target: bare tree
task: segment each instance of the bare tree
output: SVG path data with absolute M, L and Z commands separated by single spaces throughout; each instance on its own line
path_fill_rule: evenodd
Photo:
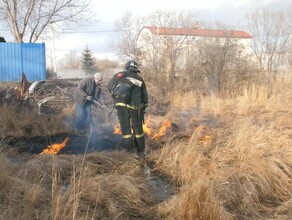
M 45 33 L 52 24 L 57 24 L 62 27 L 65 27 L 70 24 L 75 23 L 83 22 L 87 20 L 91 17 L 90 10 L 91 4 L 91 0 L 82 0 L 84 1 L 76 0 L 0 0 L 0 16 L 1 20 L 4 24 L 10 28 L 10 30 L 14 37 L 16 42 L 23 42 L 25 38 L 29 42 L 35 42 L 39 40 L 41 36 Z
M 292 65 L 292 34 L 289 38 L 288 44 L 287 47 L 288 48 L 287 51 L 286 60 L 287 64 L 291 69 Z
M 126 12 L 121 18 L 120 20 L 115 23 L 115 30 L 118 32 L 116 42 L 115 48 L 117 49 L 119 56 L 123 58 L 124 59 L 135 59 L 137 60 L 138 53 L 137 46 L 137 38 L 141 29 L 142 25 L 142 20 L 138 17 L 134 17 L 132 13 L 128 12 Z
M 190 44 L 195 41 L 195 38 L 187 35 L 182 35 L 176 34 L 176 28 L 198 28 L 198 24 L 197 20 L 198 16 L 196 13 L 183 11 L 176 12 L 178 11 L 170 10 L 172 11 L 156 11 L 146 18 L 145 19 L 147 26 L 157 27 L 157 33 L 160 32 L 159 28 L 164 28 L 166 27 L 174 33 L 172 34 L 158 34 L 154 36 L 144 36 L 150 39 L 143 39 L 144 42 L 149 42 L 142 47 L 147 48 L 148 53 L 142 55 L 143 59 L 152 67 L 154 71 L 151 75 L 155 76 L 156 80 L 160 80 L 160 84 L 162 84 L 166 87 L 170 87 L 174 86 L 176 75 L 177 77 L 178 72 L 182 71 L 179 61 L 180 61 L 182 55 L 187 53 L 181 51 L 187 50 Z
M 65 56 L 61 59 L 59 64 L 60 68 L 69 69 L 78 69 L 80 67 L 81 63 L 81 59 L 80 55 L 78 55 L 76 51 L 70 51 L 69 53 L 65 54 Z
M 250 61 L 250 55 L 245 51 L 245 47 L 238 40 L 230 38 L 205 38 L 196 42 L 197 44 L 197 57 L 193 59 L 196 63 L 197 71 L 194 75 L 202 77 L 198 80 L 192 80 L 193 84 L 203 83 L 203 81 L 207 80 L 207 85 L 211 92 L 216 94 L 225 95 L 229 95 L 232 93 L 236 93 L 242 82 L 246 83 L 250 75 L 249 74 L 252 69 L 252 65 Z
M 247 15 L 248 28 L 249 32 L 253 35 L 253 43 L 252 47 L 261 68 L 268 71 L 268 73 L 274 73 L 278 66 L 279 62 L 281 62 L 282 56 L 285 52 L 288 39 L 292 32 L 291 13 L 291 7 L 288 12 L 282 11 L 272 11 L 265 9 L 258 10 L 251 13 Z
M 97 69 L 105 70 L 103 69 L 113 68 L 117 68 L 119 67 L 119 63 L 117 61 L 106 59 L 96 59 L 95 64 L 97 65 L 95 66 L 99 68 Z

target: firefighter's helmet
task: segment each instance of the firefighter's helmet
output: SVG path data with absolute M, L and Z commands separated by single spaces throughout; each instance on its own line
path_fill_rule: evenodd
M 125 66 L 125 70 L 133 69 L 134 70 L 138 71 L 138 63 L 136 61 L 132 60 L 131 60 L 127 62 Z

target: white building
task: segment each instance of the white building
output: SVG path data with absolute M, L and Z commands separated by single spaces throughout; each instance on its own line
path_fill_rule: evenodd
M 149 26 L 141 28 L 137 41 L 138 50 L 142 60 L 147 64 L 147 62 L 153 66 L 158 65 L 162 65 L 169 70 L 171 69 L 176 72 L 176 76 L 184 68 L 186 67 L 186 62 L 191 59 L 197 51 L 198 46 L 202 41 L 206 40 L 210 41 L 214 40 L 217 42 L 226 42 L 227 39 L 240 46 L 240 53 L 245 54 L 252 54 L 251 44 L 252 36 L 245 31 L 237 30 L 202 29 L 194 28 L 179 28 L 157 27 Z M 173 60 L 175 64 L 171 64 Z

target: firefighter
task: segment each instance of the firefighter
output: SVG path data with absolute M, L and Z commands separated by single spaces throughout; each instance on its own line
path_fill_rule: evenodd
M 89 127 L 92 123 L 92 118 L 91 105 L 93 104 L 93 100 L 99 101 L 98 102 L 102 105 L 104 105 L 104 96 L 102 91 L 101 84 L 103 77 L 104 76 L 100 73 L 98 72 L 93 75 L 95 76 L 87 77 L 83 78 L 78 85 L 75 91 L 74 96 L 76 108 L 76 116 L 77 114 L 76 123 L 76 129 L 77 129 L 76 133 L 80 134 L 84 134 Z
M 115 102 L 115 106 L 121 129 L 122 135 L 122 144 L 125 149 L 130 152 L 136 152 L 139 157 L 145 159 L 146 155 L 145 150 L 145 138 L 143 129 L 144 115 L 145 110 L 148 104 L 148 96 L 146 86 L 144 81 L 140 74 L 137 62 L 133 60 L 129 60 L 125 65 L 124 72 L 120 72 L 114 75 L 110 81 L 108 85 L 109 90 L 113 96 Z M 123 86 L 123 82 L 128 84 L 131 86 Z M 129 95 L 124 95 L 120 93 L 129 93 Z M 119 89 L 122 91 L 114 91 Z

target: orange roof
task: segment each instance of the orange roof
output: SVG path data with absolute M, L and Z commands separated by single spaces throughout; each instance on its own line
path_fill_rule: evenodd
M 149 30 L 152 34 L 157 35 L 184 35 L 195 36 L 214 37 L 237 38 L 252 38 L 252 36 L 246 32 L 245 31 L 231 30 L 217 30 L 205 29 L 185 28 L 178 28 L 158 27 L 143 27 Z

